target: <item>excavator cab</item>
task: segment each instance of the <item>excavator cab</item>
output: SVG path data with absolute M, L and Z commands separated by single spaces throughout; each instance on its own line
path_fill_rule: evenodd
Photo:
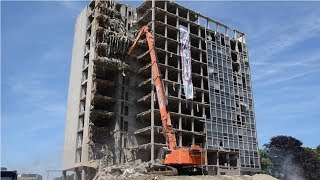
M 162 162 L 163 164 L 163 160 L 167 157 L 165 156 L 171 152 L 168 148 L 164 147 L 162 147 L 159 149 L 158 156 L 158 160 Z

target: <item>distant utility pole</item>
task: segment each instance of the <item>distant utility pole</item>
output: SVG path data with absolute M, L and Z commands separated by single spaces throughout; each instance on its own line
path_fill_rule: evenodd
M 47 177 L 46 180 L 49 180 L 49 173 L 54 172 L 62 172 L 62 170 L 46 170 Z

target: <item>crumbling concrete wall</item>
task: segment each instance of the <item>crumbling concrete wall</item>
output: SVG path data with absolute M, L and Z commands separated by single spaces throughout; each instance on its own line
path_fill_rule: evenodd
M 134 39 L 134 35 L 130 31 L 132 22 L 135 18 L 133 9 L 126 5 L 121 4 L 111 1 L 96 1 L 95 12 L 96 27 L 95 31 L 95 57 L 93 60 L 93 85 L 91 105 L 89 129 L 89 155 L 91 160 L 100 160 L 100 163 L 107 165 L 119 164 L 122 160 L 120 159 L 132 160 L 133 156 L 129 149 L 123 148 L 123 119 L 122 114 L 126 113 L 123 106 L 123 83 L 125 83 L 126 76 L 132 70 L 128 64 L 127 52 Z

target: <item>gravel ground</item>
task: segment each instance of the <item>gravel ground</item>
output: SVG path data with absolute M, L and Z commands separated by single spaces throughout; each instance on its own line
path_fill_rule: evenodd
M 253 176 L 244 175 L 242 176 L 229 176 L 225 175 L 219 176 L 166 176 L 148 175 L 144 175 L 136 177 L 130 178 L 132 180 L 277 180 L 277 179 L 271 176 L 263 174 L 257 174 Z

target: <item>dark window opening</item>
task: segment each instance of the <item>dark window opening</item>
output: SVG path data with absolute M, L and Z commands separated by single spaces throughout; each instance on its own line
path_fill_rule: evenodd
M 242 52 L 242 43 L 240 42 L 238 42 L 238 48 L 239 52 Z
M 126 79 L 127 78 L 123 76 L 122 79 L 122 84 L 125 84 Z
M 230 159 L 230 166 L 232 166 L 236 167 L 237 165 L 237 160 L 239 158 L 235 155 L 232 156 L 231 154 Z
M 117 4 L 116 7 L 116 11 L 120 12 L 121 10 L 121 4 Z
M 233 61 L 232 66 L 233 72 L 239 72 L 240 68 L 240 64 L 237 62 L 234 63 Z
M 129 93 L 127 92 L 125 92 L 125 100 L 127 100 L 128 102 L 129 98 Z
M 239 140 L 242 141 L 243 139 L 242 140 L 242 135 L 239 135 Z
M 172 17 L 171 16 L 167 16 L 167 24 L 172 26 L 174 27 L 178 26 L 176 24 L 176 20 Z M 159 18 L 162 16 L 155 16 Z M 162 21 L 163 23 L 164 21 L 164 16 Z
M 127 147 L 127 140 L 128 139 L 124 138 L 124 147 Z
M 245 90 L 246 88 L 246 82 L 244 77 L 242 77 L 243 87 Z
M 124 104 L 125 103 L 121 102 L 121 114 L 123 114 L 123 110 Z
M 125 106 L 125 114 L 127 117 L 129 113 L 128 110 L 128 106 Z
M 223 36 L 221 36 L 221 45 L 224 46 L 225 46 L 225 41 Z
M 237 50 L 235 49 L 236 45 L 236 41 L 234 40 L 230 40 L 231 50 Z
M 219 154 L 219 165 L 223 165 L 222 166 L 226 164 L 227 163 L 227 159 L 225 154 Z
M 128 122 L 126 121 L 124 121 L 124 131 L 126 131 L 127 133 L 128 129 Z
M 238 58 L 237 53 L 233 51 L 232 50 L 231 55 L 232 61 L 236 62 Z
M 123 95 L 124 91 L 124 87 L 122 87 L 121 95 L 121 99 L 125 98 L 124 97 L 124 93 Z
M 123 117 L 121 117 L 120 120 L 120 130 L 123 130 Z

